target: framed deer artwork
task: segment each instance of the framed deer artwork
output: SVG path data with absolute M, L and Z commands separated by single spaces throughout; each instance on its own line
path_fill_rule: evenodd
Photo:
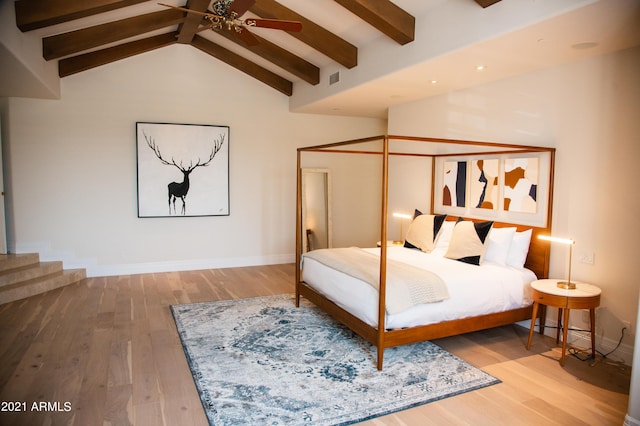
M 218 216 L 229 215 L 229 142 L 230 130 L 228 126 L 139 122 L 136 125 L 138 210 L 138 217 L 171 217 Z

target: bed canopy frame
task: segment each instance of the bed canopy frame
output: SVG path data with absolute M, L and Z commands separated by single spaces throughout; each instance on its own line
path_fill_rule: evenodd
M 496 156 L 510 154 L 549 153 L 549 170 L 546 213 L 542 227 L 506 221 L 494 221 L 494 227 L 515 226 L 518 231 L 532 229 L 531 243 L 525 266 L 534 272 L 538 278 L 548 278 L 550 244 L 539 241 L 537 235 L 550 233 L 551 226 L 553 191 L 555 148 L 488 142 L 394 135 L 380 135 L 371 137 L 306 147 L 297 148 L 296 249 L 296 269 L 295 302 L 299 308 L 300 297 L 306 298 L 377 348 L 377 369 L 382 370 L 385 348 L 397 346 L 471 332 L 531 319 L 532 306 L 491 314 L 403 329 L 385 330 L 385 310 L 388 218 L 389 156 L 412 156 L 431 158 L 431 214 L 443 212 L 435 212 L 435 202 L 436 160 L 442 157 L 471 157 L 485 155 Z M 372 327 L 322 295 L 302 280 L 301 266 L 302 254 L 302 157 L 303 153 L 332 153 L 382 156 L 381 206 L 380 215 L 380 249 L 378 327 Z M 476 221 L 493 219 L 464 217 L 469 220 Z M 456 216 L 449 215 L 447 220 L 457 220 Z M 381 147 L 373 145 L 381 143 Z

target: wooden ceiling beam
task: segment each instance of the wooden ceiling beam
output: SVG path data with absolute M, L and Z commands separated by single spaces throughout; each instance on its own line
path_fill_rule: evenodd
M 187 13 L 186 19 L 179 29 L 178 41 L 179 43 L 188 44 L 193 40 L 198 30 L 199 26 L 202 21 L 202 15 L 195 13 Z M 206 12 L 210 2 L 210 0 L 189 0 L 185 7 L 198 12 Z
M 339 63 L 348 68 L 354 68 L 357 64 L 357 47 L 327 30 L 301 15 L 281 5 L 273 0 L 256 0 L 256 2 L 250 9 L 250 11 L 261 17 L 271 19 L 279 19 L 297 21 L 301 22 L 303 27 L 302 32 L 289 32 L 289 34 Z
M 201 36 L 196 35 L 191 44 L 195 47 L 208 54 L 247 74 L 279 91 L 287 96 L 291 96 L 293 91 L 293 84 L 284 78 L 260 66 L 237 54 L 232 52 Z
M 256 45 L 250 46 L 245 43 L 232 31 L 221 30 L 216 32 L 217 33 L 258 55 L 273 64 L 313 85 L 317 85 L 320 80 L 320 68 L 269 41 L 255 34 L 252 35 L 260 42 Z
M 145 0 L 86 0 L 80 1 L 58 0 L 42 0 L 38 1 L 28 0 L 15 1 L 16 25 L 23 32 L 41 28 L 113 10 L 136 4 L 145 2 Z
M 155 36 L 127 43 L 101 50 L 80 55 L 63 59 L 58 62 L 59 72 L 59 77 L 65 77 L 79 72 L 84 71 L 139 54 L 176 43 L 177 31 Z
M 47 60 L 55 59 L 74 54 L 110 43 L 173 25 L 183 22 L 185 13 L 178 10 L 169 9 L 124 19 L 43 38 L 43 57 Z
M 388 0 L 334 0 L 339 4 L 359 17 L 398 43 L 404 45 L 414 40 L 415 36 L 415 17 Z
M 482 7 L 485 8 L 490 6 L 501 1 L 502 0 L 475 0 L 477 4 L 478 4 Z

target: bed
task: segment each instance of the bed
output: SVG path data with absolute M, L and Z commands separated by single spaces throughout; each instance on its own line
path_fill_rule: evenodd
M 296 291 L 296 306 L 300 306 L 300 297 L 306 298 L 352 330 L 377 348 L 377 368 L 382 370 L 385 348 L 485 329 L 531 319 L 532 309 L 529 284 L 534 280 L 548 277 L 549 259 L 549 246 L 537 238 L 538 234 L 549 233 L 552 190 L 548 191 L 548 203 L 543 227 L 501 220 L 489 220 L 434 212 L 434 191 L 432 187 L 431 211 L 424 215 L 416 210 L 411 228 L 418 218 L 433 221 L 435 217 L 445 221 L 430 235 L 433 245 L 427 250 L 409 243 L 394 244 L 387 239 L 388 195 L 389 176 L 388 159 L 390 155 L 424 155 L 435 160 L 439 154 L 417 154 L 412 151 L 391 152 L 389 146 L 392 139 L 416 142 L 433 142 L 467 149 L 452 154 L 450 147 L 445 155 L 484 155 L 489 152 L 494 156 L 512 152 L 531 152 L 540 149 L 551 153 L 550 184 L 553 176 L 553 149 L 477 142 L 395 136 L 383 136 L 298 149 L 298 215 L 296 223 L 297 246 Z M 362 248 L 342 247 L 302 253 L 300 241 L 302 236 L 300 180 L 301 154 L 306 151 L 382 155 L 382 200 L 379 247 Z M 481 234 L 480 228 L 485 228 L 482 256 L 470 262 L 455 258 L 451 235 L 456 231 L 456 242 L 463 226 Z M 400 290 L 395 283 L 399 274 L 400 281 L 427 280 L 436 281 L 429 291 Z M 368 142 L 374 139 L 382 139 L 382 151 L 344 149 L 346 145 Z M 415 294 L 429 293 L 428 299 L 418 299 Z M 508 239 L 511 244 L 506 248 L 499 245 Z M 360 261 L 368 265 L 362 268 L 354 267 Z

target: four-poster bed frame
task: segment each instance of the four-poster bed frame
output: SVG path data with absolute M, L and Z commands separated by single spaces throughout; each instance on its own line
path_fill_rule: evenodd
M 550 153 L 549 184 L 546 217 L 544 226 L 532 226 L 506 222 L 494 221 L 494 227 L 515 226 L 518 231 L 532 229 L 531 241 L 525 267 L 533 271 L 539 279 L 548 277 L 549 263 L 549 245 L 538 240 L 537 236 L 550 231 L 551 221 L 555 148 L 518 145 L 490 142 L 483 142 L 404 136 L 381 135 L 373 137 L 302 148 L 298 148 L 297 155 L 296 276 L 295 295 L 296 306 L 299 307 L 301 295 L 313 303 L 366 340 L 377 347 L 377 369 L 382 370 L 385 348 L 408 344 L 481 330 L 531 319 L 532 313 L 532 306 L 485 315 L 465 318 L 428 325 L 392 330 L 385 329 L 385 305 L 386 285 L 389 171 L 389 156 L 416 156 L 431 157 L 432 163 L 431 190 L 431 213 L 434 213 L 434 206 L 436 158 L 443 157 L 512 154 L 546 152 Z M 302 256 L 302 218 L 301 174 L 302 168 L 301 154 L 307 152 L 382 155 L 382 162 L 380 254 L 378 317 L 377 327 L 369 325 L 324 296 L 303 281 L 300 267 Z M 421 143 L 439 144 L 457 148 L 456 152 L 436 153 L 425 153 L 418 150 L 391 152 L 389 145 L 391 140 Z M 382 141 L 382 151 L 350 149 L 354 145 Z

